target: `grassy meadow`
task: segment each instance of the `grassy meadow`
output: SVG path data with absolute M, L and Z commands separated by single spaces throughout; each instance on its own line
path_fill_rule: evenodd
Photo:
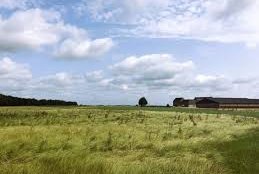
M 203 109 L 147 108 L 141 109 L 137 107 L 1 107 L 0 112 L 0 174 L 69 174 L 175 174 L 217 174 L 221 173 L 232 174 L 259 174 L 259 112 L 255 110 L 227 111 L 220 111 Z

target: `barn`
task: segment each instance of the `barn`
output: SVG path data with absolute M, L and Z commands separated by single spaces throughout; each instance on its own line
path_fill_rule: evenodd
M 185 98 L 175 98 L 173 102 L 173 106 L 178 107 L 180 107 L 184 105 L 183 103 L 184 99 Z
M 173 106 L 178 107 L 195 107 L 196 101 L 191 99 L 178 98 L 175 98 L 174 102 L 173 100 Z
M 255 99 L 241 98 L 203 98 L 203 99 L 197 102 L 196 103 L 196 107 L 199 108 L 259 108 L 259 99 Z

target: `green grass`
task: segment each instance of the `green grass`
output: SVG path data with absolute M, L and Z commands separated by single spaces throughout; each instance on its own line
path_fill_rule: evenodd
M 141 108 L 141 110 L 152 111 L 166 111 L 171 112 L 190 113 L 198 113 L 217 114 L 221 114 L 236 115 L 240 115 L 250 117 L 254 117 L 259 118 L 259 109 L 214 109 L 198 108 L 200 109 L 195 108 L 169 107 L 154 107 L 151 106 L 147 107 Z M 87 109 L 99 109 L 118 110 L 139 110 L 139 107 L 131 106 L 88 106 Z
M 145 108 L 129 107 L 1 107 L 0 112 L 0 173 L 7 174 L 23 173 L 36 174 L 46 173 L 65 174 L 141 174 L 148 173 L 169 174 L 173 173 L 192 174 L 240 173 L 255 174 L 259 173 L 259 140 L 258 111 L 246 110 L 231 111 L 223 110 L 168 108 L 161 108 L 149 107 Z

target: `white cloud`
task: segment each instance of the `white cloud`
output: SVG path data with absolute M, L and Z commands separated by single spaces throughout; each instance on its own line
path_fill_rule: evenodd
M 93 40 L 90 39 L 88 35 L 86 30 L 78 27 L 67 24 L 62 20 L 59 13 L 55 11 L 51 11 L 38 9 L 31 9 L 29 10 L 21 11 L 17 11 L 11 14 L 11 16 L 4 18 L 0 16 L 0 51 L 5 51 L 9 52 L 14 51 L 30 49 L 32 50 L 44 48 L 44 46 L 51 46 L 57 49 L 55 52 L 58 57 L 65 58 L 83 58 L 96 57 L 101 56 L 111 49 L 113 43 L 112 39 L 108 38 L 104 38 Z
M 116 0 L 81 0 L 83 1 L 75 6 L 75 10 L 80 12 L 82 14 L 86 12 L 90 12 L 91 16 L 96 20 L 101 21 L 111 21 L 116 23 L 120 22 L 121 23 L 135 23 L 138 21 L 142 20 L 143 16 L 147 17 L 151 15 L 151 11 L 155 12 L 159 10 L 163 9 L 169 5 L 170 0 L 162 0 L 158 1 L 150 0 L 122 0 L 124 1 Z
M 104 79 L 103 75 L 103 71 L 99 70 L 100 71 L 95 71 L 86 73 L 85 75 L 85 79 L 86 81 L 91 83 L 94 82 L 98 82 Z
M 32 78 L 32 74 L 28 65 L 22 64 L 15 62 L 11 59 L 7 57 L 3 57 L 5 58 L 0 59 L 0 91 L 7 91 L 11 92 L 14 91 L 20 91 L 26 89 L 26 86 L 28 83 Z
M 66 72 L 60 72 L 55 74 L 42 77 L 39 78 L 34 80 L 33 84 L 34 88 L 43 88 L 48 89 L 48 88 L 52 90 L 54 89 L 57 90 L 69 88 L 74 86 L 78 85 L 78 84 L 83 82 L 82 79 L 82 77 L 78 75 L 74 75 Z
M 96 1 L 82 1 L 85 3 L 81 3 L 81 7 L 84 6 L 88 13 L 90 12 L 94 20 L 109 22 L 114 22 L 127 24 L 131 24 L 136 27 L 132 30 L 128 28 L 128 32 L 138 36 L 153 37 L 166 37 L 196 39 L 198 40 L 224 42 L 228 43 L 239 42 L 244 43 L 249 46 L 254 46 L 259 43 L 259 1 L 255 0 L 174 0 L 163 0 L 159 1 L 145 0 L 127 0 L 123 1 L 115 0 L 100 0 Z
M 30 80 L 32 77 L 32 75 L 28 66 L 23 64 L 20 64 L 15 62 L 9 58 L 7 57 L 3 57 L 5 58 L 0 59 L 0 80 L 4 81 L 4 80 L 8 81 L 13 80 L 19 80 L 17 81 L 24 80 Z
M 152 54 L 138 57 L 129 57 L 118 63 L 114 64 L 111 68 L 113 74 L 113 78 L 109 83 L 122 89 L 127 90 L 145 89 L 158 90 L 168 90 L 177 88 L 182 89 L 202 90 L 211 91 L 228 90 L 230 87 L 231 81 L 226 78 L 222 75 L 209 75 L 197 74 L 193 61 L 179 62 L 171 55 L 167 54 Z
M 210 90 L 211 92 L 218 91 L 226 91 L 232 88 L 232 84 L 231 80 L 230 80 L 223 75 L 207 75 L 199 74 L 192 80 L 190 80 L 189 84 L 186 86 L 189 87 L 199 89 L 205 88 L 205 90 Z
M 107 52 L 112 48 L 114 44 L 111 38 L 104 38 L 102 39 L 91 40 L 73 39 L 67 39 L 61 43 L 61 44 L 57 50 L 56 49 L 55 55 L 56 57 L 68 59 L 78 59 L 93 58 L 101 56 Z
M 63 24 L 58 22 L 59 18 L 58 14 L 53 12 L 47 11 L 43 11 L 39 9 L 33 9 L 31 10 L 14 12 L 9 18 L 4 18 L 0 16 L 0 51 L 13 51 L 27 49 L 36 49 L 43 45 L 54 44 L 58 42 L 60 38 L 60 33 L 59 35 L 60 30 L 63 26 Z
M 201 75 L 197 75 L 195 79 L 195 83 L 196 82 L 200 84 L 206 84 L 210 83 L 211 84 L 216 84 L 214 83 L 220 80 L 224 79 L 224 76 L 215 76 Z
M 62 72 L 54 74 L 41 77 L 32 77 L 32 73 L 28 65 L 15 62 L 11 58 L 5 57 L 0 60 L 0 91 L 12 94 L 17 92 L 21 94 L 26 93 L 35 94 L 33 95 L 38 96 L 38 92 L 40 94 L 44 94 L 49 97 L 52 93 L 63 92 L 67 92 L 73 89 L 74 90 L 80 84 L 84 84 L 85 82 L 83 76 L 71 74 L 66 72 Z
M 132 83 L 141 84 L 146 83 L 147 85 L 149 84 L 153 84 L 161 82 L 161 81 L 174 78 L 178 74 L 190 72 L 194 67 L 194 65 L 192 61 L 182 62 L 183 63 L 178 62 L 174 59 L 172 55 L 166 54 L 152 54 L 150 55 L 146 55 L 139 57 L 134 57 L 136 56 L 126 58 L 126 59 L 112 66 L 111 68 L 116 77 L 119 82 L 116 83 L 120 83 L 121 79 L 123 81 L 129 81 L 126 83 Z M 128 85 L 131 86 L 133 85 Z
M 21 8 L 23 9 L 26 8 L 27 4 L 28 5 L 29 0 L 1 0 L 0 4 L 0 8 L 12 9 Z

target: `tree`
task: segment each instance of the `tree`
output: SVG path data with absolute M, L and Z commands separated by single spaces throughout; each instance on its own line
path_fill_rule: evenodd
M 62 106 L 77 105 L 77 103 L 76 102 L 57 100 L 48 100 L 44 99 L 42 100 L 38 100 L 31 98 L 33 99 L 27 98 L 22 98 L 10 96 L 5 95 L 1 94 L 0 95 L 0 106 L 37 106 L 58 105 Z
M 147 105 L 148 103 L 145 97 L 143 97 L 139 99 L 139 102 L 138 102 L 141 107 L 143 107 Z

